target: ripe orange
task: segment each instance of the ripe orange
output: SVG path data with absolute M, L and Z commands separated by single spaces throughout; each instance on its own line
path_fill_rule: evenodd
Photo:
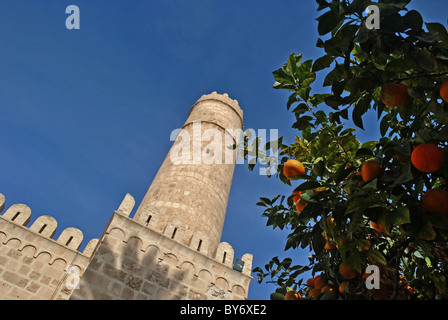
M 382 87 L 380 96 L 383 103 L 388 106 L 393 107 L 402 107 L 406 105 L 410 102 L 411 98 L 408 93 L 406 84 L 388 83 Z
M 335 248 L 335 245 L 333 244 L 327 239 L 326 241 L 326 245 L 324 247 L 325 250 L 331 250 Z
M 336 299 L 337 297 L 337 293 L 335 289 L 333 287 L 329 286 L 325 286 L 321 289 L 321 293 L 323 293 L 329 291 L 331 293 L 332 297 L 332 299 Z
M 430 189 L 423 195 L 422 200 L 423 208 L 425 212 L 431 213 L 436 212 L 440 213 L 444 215 L 448 215 L 448 191 L 443 189 L 435 188 L 437 189 Z
M 311 289 L 308 293 L 308 299 L 310 299 L 317 300 L 317 299 L 321 292 L 321 289 L 313 288 L 315 289 Z
M 297 176 L 293 178 L 293 176 L 296 176 L 305 174 L 305 169 L 303 165 L 300 161 L 292 159 L 287 161 L 284 165 L 283 169 L 283 173 L 288 179 L 293 180 L 298 180 Z
M 306 285 L 309 286 L 313 286 L 314 288 L 315 279 L 313 278 L 311 278 L 307 280 Z
M 440 89 L 440 95 L 442 99 L 446 102 L 448 102 L 448 78 L 446 78 L 442 83 Z
M 296 208 L 299 214 L 303 211 L 303 209 L 307 206 L 309 202 L 305 200 L 301 199 L 297 202 L 296 207 Z
M 339 292 L 342 294 L 344 294 L 346 290 L 346 287 L 348 283 L 349 282 L 345 281 L 341 283 L 339 287 Z
M 287 292 L 285 296 L 285 300 L 297 300 L 301 299 L 301 297 L 299 293 L 293 290 L 291 290 Z
M 371 227 L 375 230 L 380 233 L 382 233 L 386 230 L 385 229 L 379 222 L 377 223 L 376 223 L 372 221 L 371 222 Z
M 339 248 L 339 246 L 344 245 L 346 243 L 352 241 L 349 238 L 345 237 L 343 237 L 336 241 L 337 242 L 336 247 L 337 248 Z
M 320 275 L 319 275 L 315 277 L 314 278 L 314 285 L 316 289 L 322 289 L 325 285 L 324 281 L 322 280 Z
M 341 263 L 339 267 L 339 272 L 342 277 L 349 280 L 355 278 L 358 274 L 358 272 L 357 271 L 352 269 L 347 265 L 343 263 Z
M 443 150 L 436 145 L 431 143 L 424 143 L 426 144 L 421 144 L 416 147 L 413 151 L 411 155 L 411 161 L 415 168 L 423 172 L 428 173 L 432 173 L 440 169 L 444 162 L 444 155 Z
M 361 241 L 361 249 L 367 251 L 369 250 L 371 246 L 371 242 L 368 240 L 365 239 Z
M 299 191 L 293 191 L 293 193 L 291 194 L 295 195 L 294 194 L 297 196 L 294 196 L 293 201 L 294 201 L 294 202 L 296 205 L 299 200 L 300 200 L 301 196 L 301 192 Z
M 371 160 L 364 163 L 361 169 L 361 175 L 364 182 L 370 181 L 378 177 L 382 174 L 383 170 L 378 162 L 374 160 Z

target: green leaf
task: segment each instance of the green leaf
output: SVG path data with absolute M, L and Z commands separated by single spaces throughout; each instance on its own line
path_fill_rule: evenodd
M 409 209 L 403 206 L 402 206 L 398 208 L 391 213 L 390 214 L 390 220 L 392 224 L 400 225 L 404 224 L 409 223 L 411 222 L 410 217 L 410 213 Z
M 270 299 L 273 300 L 284 300 L 285 298 L 283 294 L 275 292 L 276 293 L 272 293 L 270 296 Z
M 352 116 L 354 121 L 355 125 L 364 130 L 362 116 L 367 112 L 370 106 L 370 99 L 366 98 L 361 98 L 355 106 Z
M 344 104 L 344 100 L 342 97 L 334 95 L 331 95 L 325 98 L 325 103 L 329 106 L 336 110 L 338 110 L 338 108 L 339 106 Z
M 387 263 L 386 259 L 383 254 L 376 250 L 372 249 L 370 249 L 367 254 L 368 254 L 369 257 L 381 264 L 386 265 L 387 265 Z
M 373 155 L 373 153 L 371 149 L 369 148 L 360 148 L 356 153 L 356 157 L 366 156 L 367 157 L 372 157 Z
M 297 72 L 297 67 L 300 62 L 302 58 L 302 56 L 301 54 L 297 55 L 293 52 L 292 52 L 289 57 L 288 62 L 287 60 L 287 65 L 291 73 L 294 74 Z
M 443 25 L 439 23 L 425 23 L 426 26 L 429 32 L 432 33 L 436 40 L 444 42 L 448 42 L 448 34 L 447 30 L 444 25 Z
M 327 1 L 325 0 L 316 0 L 317 4 L 318 4 L 318 8 L 317 11 L 320 11 L 328 7 L 329 5 Z
M 417 232 L 417 238 L 418 238 L 430 241 L 435 239 L 436 235 L 435 231 L 432 224 L 426 216 L 425 218 L 420 221 L 419 229 Z
M 337 82 L 338 82 L 343 79 L 343 74 L 341 71 L 339 66 L 337 64 L 334 69 L 328 73 L 324 80 L 323 86 L 328 86 L 332 85 Z
M 322 15 L 316 19 L 319 23 L 318 24 L 318 31 L 319 35 L 324 35 L 330 32 L 331 31 L 339 24 L 340 18 L 334 11 L 330 10 Z
M 442 229 L 448 229 L 448 216 L 438 213 L 427 213 L 427 216 L 431 223 L 436 227 Z
M 309 109 L 308 105 L 304 103 L 300 103 L 292 112 L 295 113 L 297 119 L 298 114 L 299 115 L 303 115 L 301 114 L 305 113 L 309 111 Z
M 387 132 L 390 128 L 390 126 L 389 121 L 392 119 L 393 115 L 389 113 L 382 118 L 382 119 L 380 123 L 380 134 L 383 136 L 385 136 Z
M 404 31 L 408 29 L 414 29 L 418 30 L 422 28 L 423 24 L 423 19 L 419 12 L 415 10 L 411 10 L 406 13 L 406 15 L 402 18 L 403 30 Z
M 316 72 L 329 67 L 335 59 L 336 58 L 329 55 L 324 55 L 316 60 L 313 65 L 312 67 L 312 71 L 315 72 Z
M 298 191 L 302 191 L 311 190 L 321 187 L 321 185 L 319 182 L 315 181 L 306 181 L 300 185 L 294 190 Z
M 413 180 L 414 178 L 411 172 L 410 171 L 406 171 L 401 175 L 394 181 L 394 185 L 400 185 Z

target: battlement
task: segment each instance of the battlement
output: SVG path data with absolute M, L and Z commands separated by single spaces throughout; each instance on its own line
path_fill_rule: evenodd
M 80 290 L 75 290 L 70 299 L 75 300 L 81 299 L 106 300 L 120 299 L 159 300 L 183 299 L 194 300 L 202 299 L 233 300 L 246 299 L 251 278 L 252 254 L 245 254 L 238 262 L 239 269 L 233 264 L 234 256 L 233 248 L 227 242 L 221 242 L 212 254 L 202 251 L 202 243 L 206 243 L 205 233 L 197 232 L 187 241 L 183 240 L 185 232 L 182 222 L 176 219 L 169 221 L 161 233 L 154 228 L 158 213 L 156 208 L 146 208 L 144 214 L 134 218 L 129 218 L 135 203 L 134 198 L 128 193 L 119 207 L 112 216 L 87 269 L 80 281 Z
M 79 229 L 71 227 L 64 229 L 57 239 L 53 239 L 58 225 L 56 219 L 48 215 L 43 215 L 38 217 L 28 229 L 27 225 L 29 224 L 31 217 L 31 210 L 26 204 L 13 204 L 3 213 L 2 218 L 18 226 L 22 227 L 35 234 L 52 241 L 66 248 L 80 253 L 88 257 L 90 257 L 99 239 L 91 239 L 85 248 L 82 252 L 78 252 L 83 240 L 83 233 Z M 5 206 L 5 198 L 3 194 L 0 194 L 0 213 L 2 212 Z M 0 231 L 0 239 L 1 236 L 5 237 L 4 232 Z
M 78 251 L 84 238 L 82 232 L 75 228 L 67 228 L 63 230 L 57 239 L 53 239 L 57 228 L 57 222 L 53 217 L 46 215 L 39 216 L 28 228 L 31 217 L 31 210 L 26 204 L 12 204 L 0 217 L 0 299 L 15 299 L 19 300 L 42 299 L 46 300 L 57 299 L 68 299 L 75 288 L 70 285 L 72 277 L 81 277 L 87 267 L 99 241 L 98 239 L 91 239 L 82 252 Z M 5 209 L 5 197 L 0 193 L 0 214 Z
M 138 214 L 132 219 L 136 222 L 154 231 L 161 230 L 164 236 L 189 247 L 193 250 L 205 256 L 209 257 L 226 266 L 232 268 L 239 270 L 240 268 L 234 264 L 234 249 L 228 242 L 221 242 L 218 246 L 215 252 L 208 252 L 209 245 L 209 240 L 206 232 L 200 231 L 195 231 L 192 237 L 188 238 L 184 237 L 186 227 L 183 222 L 177 219 L 170 220 L 166 225 L 162 226 L 158 225 L 160 214 L 158 208 L 147 206 L 141 209 L 139 216 Z M 116 212 L 124 216 L 129 217 L 135 205 L 135 200 L 130 194 L 126 194 L 122 202 Z M 240 259 L 235 260 L 244 267 L 239 271 L 248 276 L 251 276 L 252 260 L 253 256 L 250 254 L 246 254 Z
M 197 101 L 193 106 L 190 111 L 189 115 L 191 114 L 195 107 L 197 105 L 205 101 L 207 101 L 212 100 L 221 102 L 229 106 L 238 116 L 240 121 L 241 127 L 242 129 L 243 125 L 243 111 L 239 105 L 238 101 L 229 97 L 227 93 L 221 94 L 219 94 L 215 91 L 210 94 L 206 94 L 202 96 Z

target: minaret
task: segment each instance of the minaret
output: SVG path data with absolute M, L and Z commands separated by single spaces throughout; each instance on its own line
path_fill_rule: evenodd
M 110 299 L 169 300 L 174 299 L 201 300 L 205 299 L 234 300 L 247 299 L 251 278 L 252 254 L 246 253 L 239 259 L 234 259 L 234 249 L 228 242 L 220 242 L 237 155 L 237 150 L 230 148 L 240 140 L 243 124 L 243 113 L 236 100 L 230 99 L 227 94 L 221 95 L 214 92 L 200 98 L 193 106 L 183 127 L 172 134 L 171 140 L 175 141 L 159 170 L 134 216 L 130 218 L 136 200 L 128 193 L 119 207 L 113 214 L 93 253 L 88 266 L 78 273 L 81 277 L 77 287 L 73 292 L 71 299 Z
M 137 211 L 134 219 L 141 221 L 146 220 L 156 230 L 169 236 L 176 237 L 177 241 L 192 246 L 192 241 L 196 241 L 197 247 L 206 254 L 214 254 L 220 242 L 237 155 L 235 150 L 229 147 L 238 142 L 243 126 L 243 112 L 237 101 L 232 99 L 226 94 L 222 95 L 214 92 L 200 98 L 192 107 L 185 123 L 180 131 L 171 138 L 175 141 L 148 190 Z

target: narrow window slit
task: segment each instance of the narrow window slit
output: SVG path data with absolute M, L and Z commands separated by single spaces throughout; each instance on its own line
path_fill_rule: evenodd
M 43 224 L 38 233 L 41 234 L 47 226 L 47 224 Z
M 198 253 L 200 251 L 202 243 L 202 240 L 199 240 L 198 246 L 197 249 Z
M 225 252 L 224 251 L 222 263 L 225 263 L 226 259 L 226 257 L 227 253 Z
M 70 236 L 70 237 L 66 243 L 65 245 L 68 246 L 72 240 L 73 238 L 73 236 Z
M 13 217 L 11 220 L 12 221 L 13 221 L 19 216 L 21 212 L 17 212 Z
M 175 235 L 177 231 L 177 228 L 174 228 L 173 235 L 172 233 L 171 239 L 174 239 Z
M 146 226 L 148 226 L 152 217 L 153 216 L 149 215 L 146 221 Z

